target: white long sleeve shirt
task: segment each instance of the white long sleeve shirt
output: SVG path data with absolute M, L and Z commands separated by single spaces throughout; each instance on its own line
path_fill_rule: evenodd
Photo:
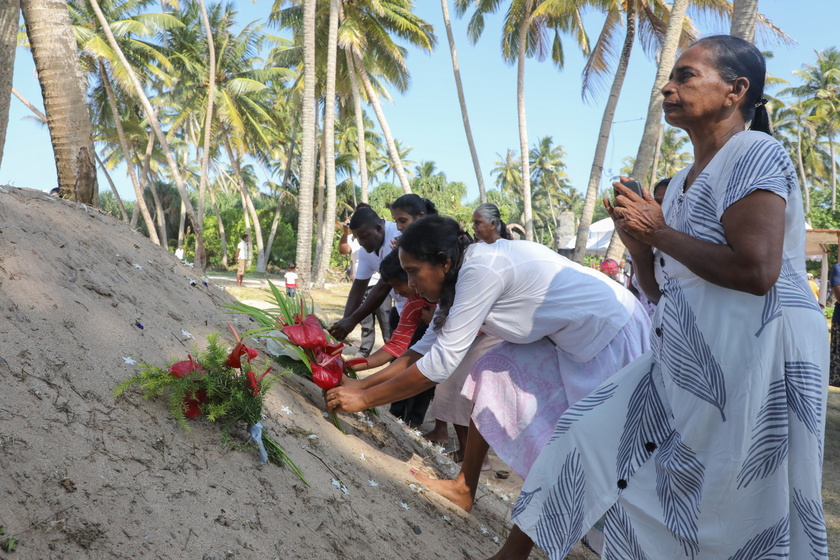
M 456 285 L 456 295 L 443 329 L 439 333 L 431 326 L 424 337 L 411 348 L 424 356 L 416 363 L 421 372 L 433 382 L 444 381 L 460 363 L 479 330 L 513 343 L 530 343 L 546 336 L 576 361 L 585 362 L 595 357 L 627 323 L 635 307 L 635 298 L 629 291 L 599 272 L 579 265 L 538 244 L 525 241 L 499 240 L 492 244 L 475 244 L 468 248 Z

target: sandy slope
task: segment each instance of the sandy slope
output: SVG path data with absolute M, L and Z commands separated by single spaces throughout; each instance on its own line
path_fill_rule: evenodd
M 169 416 L 163 402 L 142 400 L 136 391 L 117 401 L 111 391 L 137 369 L 123 358 L 162 364 L 180 357 L 214 331 L 228 337 L 225 325 L 230 319 L 219 306 L 233 299 L 215 284 L 205 286 L 195 272 L 112 217 L 31 190 L 3 187 L 0 193 L 0 499 L 0 525 L 20 542 L 16 551 L 0 558 L 39 558 L 347 559 L 481 559 L 493 553 L 508 530 L 510 504 L 484 488 L 475 511 L 469 516 L 433 495 L 413 491 L 408 468 L 424 465 L 437 470 L 439 456 L 385 414 L 370 427 L 353 417 L 344 416 L 349 435 L 343 436 L 323 417 L 320 390 L 301 378 L 285 378 L 275 385 L 267 400 L 267 427 L 305 473 L 312 487 L 305 486 L 289 469 L 259 465 L 254 450 L 226 448 L 215 425 L 197 421 L 187 434 Z M 330 483 L 341 480 L 349 494 Z

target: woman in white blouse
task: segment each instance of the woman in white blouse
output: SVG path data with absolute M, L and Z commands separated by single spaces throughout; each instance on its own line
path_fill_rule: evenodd
M 504 363 L 493 364 L 491 358 L 505 346 L 504 342 L 480 360 L 492 364 L 481 371 L 474 367 L 468 380 L 476 406 L 472 418 L 475 426 L 488 443 L 502 460 L 519 473 L 526 475 L 540 450 L 546 444 L 561 413 L 647 349 L 650 325 L 646 314 L 632 294 L 597 271 L 579 265 L 534 242 L 499 240 L 492 244 L 473 244 L 453 219 L 430 215 L 406 228 L 400 244 L 400 260 L 412 286 L 421 297 L 438 305 L 432 327 L 418 344 L 386 368 L 363 380 L 344 379 L 341 386 L 329 391 L 325 398 L 330 411 L 354 412 L 406 398 L 448 378 L 462 360 L 479 330 L 518 346 L 521 352 L 500 352 Z M 462 470 L 470 469 L 470 441 Z M 512 355 L 526 359 L 511 360 Z

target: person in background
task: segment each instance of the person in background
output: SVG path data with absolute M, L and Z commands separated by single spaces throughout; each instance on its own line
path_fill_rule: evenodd
M 654 186 L 652 190 L 652 194 L 655 201 L 661 206 L 663 201 L 666 194 L 667 188 L 670 183 L 671 178 L 663 178 L 657 182 Z
M 361 247 L 356 275 L 346 300 L 344 317 L 331 326 L 330 333 L 341 341 L 361 322 L 375 312 L 383 337 L 383 342 L 387 341 L 391 333 L 389 319 L 391 307 L 390 286 L 379 278 L 379 268 L 383 259 L 391 252 L 391 242 L 400 235 L 395 223 L 381 219 L 369 206 L 356 210 L 347 226 Z M 372 350 L 375 340 L 375 329 L 372 321 L 370 330 L 362 326 L 362 341 L 359 352 L 362 357 L 367 357 Z M 396 296 L 397 302 L 404 302 L 404 298 Z M 373 282 L 374 275 L 379 279 Z
M 243 287 L 243 280 L 249 256 L 248 250 L 249 234 L 246 233 L 241 236 L 241 240 L 237 246 L 235 255 L 235 259 L 237 262 L 236 286 Z
M 513 239 L 500 215 L 500 212 L 497 206 L 491 203 L 485 203 L 478 206 L 475 210 L 472 217 L 472 227 L 476 240 L 485 243 L 492 243 L 499 239 Z
M 286 292 L 287 297 L 295 297 L 297 294 L 297 288 L 296 284 L 298 277 L 296 270 L 296 262 L 290 262 L 287 267 L 288 271 L 284 275 L 285 282 Z
M 599 265 L 599 271 L 607 276 L 611 279 L 623 285 L 619 279 L 620 275 L 620 268 L 618 262 L 611 258 L 609 258 L 602 261 Z
M 809 286 L 815 298 L 819 301 L 819 284 L 815 281 L 813 273 L 807 273 L 807 277 Z
M 177 259 L 182 261 L 184 258 L 184 250 L 182 245 L 179 245 L 175 251 L 174 255 L 175 255 Z
M 829 383 L 831 386 L 840 387 L 840 308 L 840 271 L 840 262 L 831 267 L 829 274 L 829 289 L 835 300 L 834 312 L 832 318 L 830 333 L 830 360 Z
M 384 365 L 403 355 L 411 345 L 417 342 L 425 333 L 435 306 L 419 297 L 408 285 L 406 272 L 401 268 L 397 251 L 392 251 L 383 261 L 380 267 L 381 278 L 390 285 L 395 293 L 407 299 L 398 322 L 389 340 L 378 350 L 366 358 L 350 358 L 346 363 L 358 372 Z M 416 427 L 422 424 L 429 404 L 428 398 L 418 398 L 421 394 L 398 402 L 402 403 L 398 416 L 393 409 L 391 413 L 401 418 L 411 427 Z

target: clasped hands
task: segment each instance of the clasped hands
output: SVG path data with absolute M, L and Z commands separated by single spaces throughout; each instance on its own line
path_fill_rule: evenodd
M 613 183 L 615 191 L 615 197 L 612 202 L 607 198 L 603 199 L 604 206 L 615 224 L 616 230 L 625 246 L 633 253 L 633 249 L 642 245 L 651 246 L 657 233 L 666 227 L 664 216 L 660 207 L 647 189 L 643 189 L 641 197 L 618 181 Z M 621 176 L 620 181 L 628 181 L 627 177 Z

